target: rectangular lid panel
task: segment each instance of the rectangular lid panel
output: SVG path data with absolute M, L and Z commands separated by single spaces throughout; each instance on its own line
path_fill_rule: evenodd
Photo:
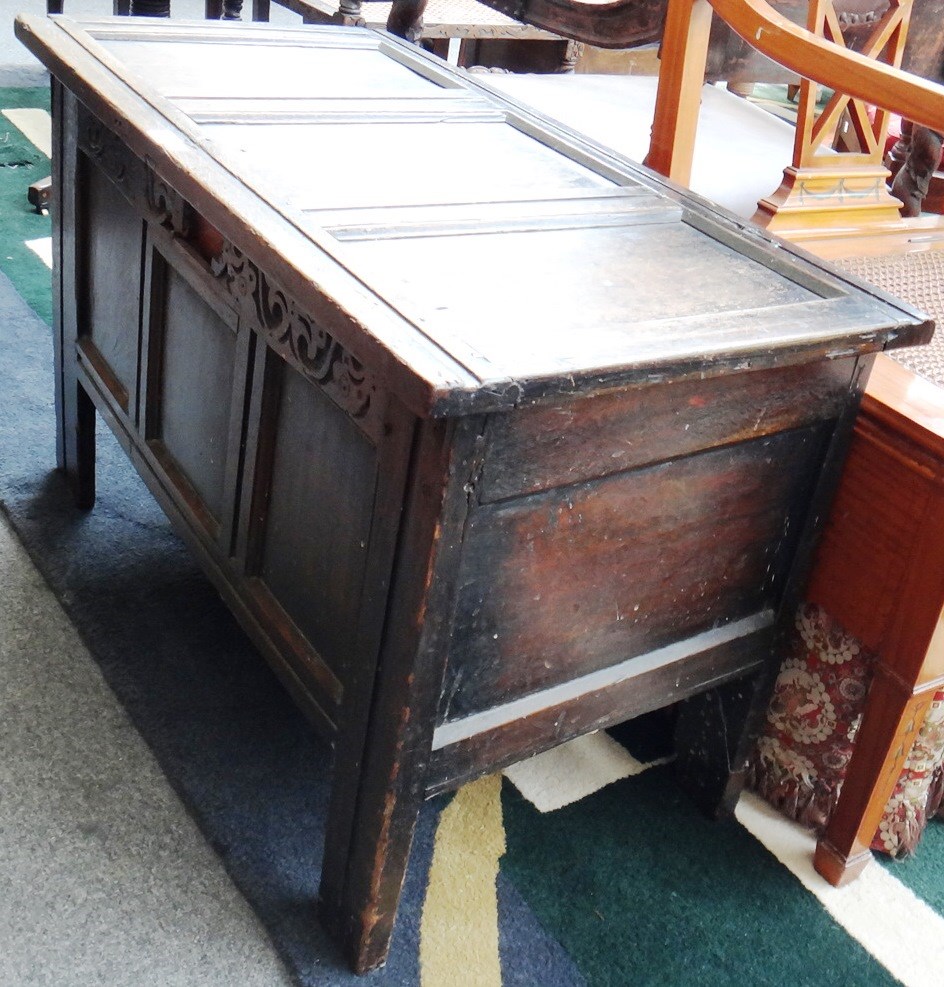
M 496 376 L 566 372 L 584 366 L 608 366 L 676 359 L 682 353 L 765 345 L 765 312 L 820 300 L 821 296 L 684 223 L 600 228 L 354 241 L 346 244 L 356 268 L 410 319 L 450 349 L 486 360 Z M 746 310 L 755 314 L 746 325 L 723 317 Z M 802 330 L 810 314 L 797 312 L 797 331 Z
M 26 17 L 17 31 L 55 71 L 76 72 L 81 98 L 106 121 L 120 102 L 127 141 L 185 195 L 279 283 L 294 287 L 300 304 L 318 306 L 328 320 L 324 327 L 358 352 L 359 337 L 393 355 L 388 368 L 432 413 L 506 407 L 516 393 L 537 395 L 554 374 L 551 390 L 652 379 L 774 362 L 781 351 L 821 358 L 927 334 L 919 315 L 875 297 L 669 187 L 639 168 L 495 96 L 407 45 L 367 31 L 344 28 L 291 29 L 118 19 L 83 24 Z
M 307 45 L 302 33 L 295 45 L 259 41 L 251 43 L 177 40 L 101 40 L 102 44 L 153 89 L 168 99 L 219 96 L 234 98 L 364 96 L 387 97 L 425 95 L 437 85 L 404 65 L 380 54 L 376 37 L 365 36 L 368 46 L 355 40 L 345 45 L 317 45 L 314 37 Z
M 204 131 L 215 144 L 222 160 L 238 165 L 241 175 L 254 176 L 281 190 L 281 200 L 296 210 L 519 200 L 565 195 L 577 190 L 616 189 L 613 182 L 504 123 L 442 122 L 439 115 L 430 123 L 311 124 L 254 126 L 204 125 Z

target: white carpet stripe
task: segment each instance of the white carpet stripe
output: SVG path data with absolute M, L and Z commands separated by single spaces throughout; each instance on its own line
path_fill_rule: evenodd
M 4 109 L 1 113 L 18 129 L 47 157 L 51 157 L 52 149 L 51 126 L 51 119 L 49 114 L 45 109 L 31 108 L 19 108 L 15 109 Z
M 585 797 L 616 781 L 636 775 L 654 765 L 666 763 L 667 758 L 644 764 L 633 757 L 625 748 L 603 731 L 580 737 L 507 768 L 503 773 L 527 799 L 542 813 L 554 811 Z
M 33 240 L 25 241 L 25 245 L 32 251 L 51 269 L 53 264 L 52 251 L 52 237 L 46 237 Z
M 939 987 L 944 979 L 944 919 L 884 868 L 876 864 L 869 865 L 857 880 L 842 888 L 834 888 L 816 873 L 812 862 L 816 839 L 810 831 L 784 817 L 753 793 L 744 793 L 736 809 L 736 818 L 756 838 L 817 897 L 832 917 L 894 976 L 908 987 Z

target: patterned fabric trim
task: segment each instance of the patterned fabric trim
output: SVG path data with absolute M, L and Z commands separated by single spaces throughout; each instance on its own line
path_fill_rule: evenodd
M 798 611 L 789 650 L 777 680 L 767 716 L 767 725 L 749 761 L 747 785 L 789 817 L 822 832 L 836 805 L 854 745 L 874 667 L 874 657 L 821 608 L 805 603 Z M 936 694 L 923 727 L 885 811 L 882 822 L 872 841 L 872 848 L 897 857 L 913 852 L 928 820 L 941 807 L 944 790 L 944 691 Z

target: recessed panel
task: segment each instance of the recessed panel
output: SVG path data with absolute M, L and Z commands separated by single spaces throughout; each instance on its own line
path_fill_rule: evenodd
M 371 120 L 367 112 L 363 123 L 247 126 L 237 124 L 205 125 L 203 129 L 213 140 L 222 158 L 266 183 L 266 189 L 278 189 L 284 201 L 299 209 L 346 208 L 410 204 L 523 200 L 593 189 L 616 190 L 613 182 L 506 123 L 449 122 L 447 108 L 427 123 L 395 123 Z
M 228 443 L 231 425 L 231 399 L 236 351 L 236 334 L 178 273 L 163 265 L 166 291 L 161 334 L 160 400 L 157 437 L 211 513 L 218 519 L 222 516 Z
M 453 352 L 472 351 L 490 367 L 495 378 L 563 374 L 579 369 L 626 364 L 664 366 L 678 360 L 710 357 L 711 352 L 756 347 L 760 339 L 781 346 L 787 336 L 803 337 L 810 315 L 799 307 L 819 300 L 813 291 L 683 222 L 661 224 L 410 238 L 345 243 L 346 252 L 359 272 L 412 320 Z
M 140 317 L 143 224 L 123 195 L 95 165 L 83 158 L 80 194 L 85 220 L 81 227 L 85 233 L 79 249 L 85 277 L 83 292 L 85 319 L 83 330 L 89 337 L 117 383 L 115 398 L 126 412 L 129 407 L 129 394 L 135 393 Z
M 264 35 L 248 43 L 227 42 L 218 35 L 210 41 L 122 40 L 104 42 L 117 57 L 126 61 L 143 81 L 167 98 L 219 96 L 251 99 L 284 96 L 298 97 L 347 95 L 351 97 L 425 94 L 433 85 L 411 69 L 379 53 L 375 48 L 354 44 L 349 47 L 306 45 L 302 34 L 296 44 L 266 44 Z
M 810 490 L 821 465 L 824 449 L 820 431 L 810 427 L 707 452 L 659 465 L 478 509 L 467 526 L 445 691 L 448 718 L 470 714 L 623 661 L 776 606 L 805 515 Z
M 274 439 L 275 445 L 268 487 L 268 502 L 259 573 L 272 595 L 342 683 L 354 642 L 369 541 L 376 480 L 376 451 L 358 427 L 313 383 L 282 363 L 282 385 Z

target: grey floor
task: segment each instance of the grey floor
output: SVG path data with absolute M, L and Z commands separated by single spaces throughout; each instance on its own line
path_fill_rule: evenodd
M 273 987 L 292 983 L 267 935 L 168 784 L 147 747 L 134 730 L 69 621 L 0 512 L 0 987 L 177 987 Z M 13 37 L 13 17 L 21 11 L 44 13 L 46 3 L 35 0 L 0 0 L 0 87 L 44 85 L 46 72 Z M 68 16 L 110 15 L 111 0 L 66 0 Z M 172 0 L 174 15 L 202 16 L 202 0 Z
M 108 688 L 77 633 L 0 514 L 0 984 L 9 987 L 32 985 L 134 987 L 184 985 L 281 985 L 291 983 L 266 934 L 167 783 L 156 762 Z

